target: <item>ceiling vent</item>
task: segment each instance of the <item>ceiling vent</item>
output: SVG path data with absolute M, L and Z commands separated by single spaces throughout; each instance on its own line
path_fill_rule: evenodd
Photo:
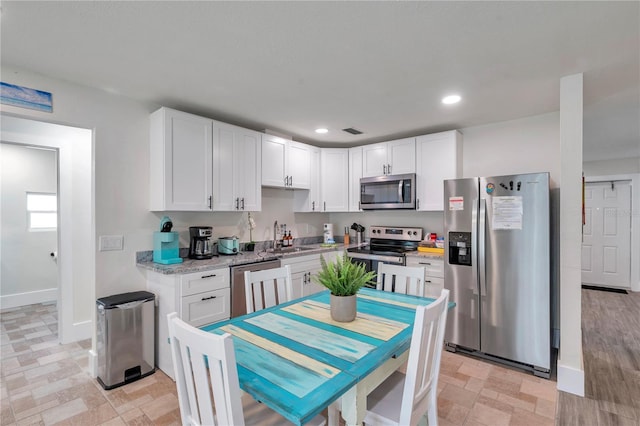
M 363 132 L 358 130 L 354 128 L 346 128 L 341 130 L 351 134 L 356 135 L 362 134 Z

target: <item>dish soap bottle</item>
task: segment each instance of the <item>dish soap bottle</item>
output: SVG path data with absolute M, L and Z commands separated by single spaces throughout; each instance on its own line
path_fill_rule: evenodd
M 344 230 L 344 245 L 346 246 L 350 244 L 350 240 L 349 227 L 345 227 Z

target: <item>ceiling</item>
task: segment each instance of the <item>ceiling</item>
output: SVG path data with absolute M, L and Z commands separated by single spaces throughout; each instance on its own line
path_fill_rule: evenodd
M 348 146 L 520 118 L 559 110 L 559 83 L 562 76 L 584 72 L 584 161 L 640 156 L 640 2 L 589 1 L 585 2 L 290 2 L 131 1 L 119 2 L 83 1 L 59 2 L 1 1 L 1 60 L 4 65 L 110 91 L 153 105 L 163 105 L 260 130 L 269 129 L 318 146 Z M 464 97 L 458 105 L 442 105 L 441 97 L 456 92 Z M 364 132 L 357 137 L 340 130 L 351 126 Z M 330 129 L 324 136 L 313 132 L 317 126 Z

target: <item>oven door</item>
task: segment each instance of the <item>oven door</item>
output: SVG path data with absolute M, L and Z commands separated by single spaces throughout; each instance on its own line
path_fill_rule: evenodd
M 373 271 L 377 273 L 379 264 L 384 263 L 405 266 L 405 260 L 404 256 L 379 256 L 371 254 L 353 253 L 347 252 L 348 255 L 354 263 L 365 265 L 366 272 Z M 377 279 L 375 278 L 364 286 L 366 287 L 376 289 Z
M 402 175 L 390 175 L 367 178 L 360 179 L 360 206 L 363 210 L 384 209 L 416 209 L 416 193 L 415 188 L 416 174 L 404 174 Z

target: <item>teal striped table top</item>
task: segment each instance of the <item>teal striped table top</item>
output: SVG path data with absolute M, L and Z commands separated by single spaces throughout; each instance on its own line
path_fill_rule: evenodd
M 416 306 L 430 304 L 435 299 L 410 296 L 364 288 L 358 292 L 356 321 L 346 323 L 335 322 L 331 318 L 329 308 L 330 293 L 326 291 L 226 321 L 202 327 L 202 330 L 219 334 L 228 333 L 233 336 L 239 379 L 241 388 L 295 424 L 304 424 L 337 399 L 361 379 L 376 369 L 390 357 L 399 356 L 409 348 Z

